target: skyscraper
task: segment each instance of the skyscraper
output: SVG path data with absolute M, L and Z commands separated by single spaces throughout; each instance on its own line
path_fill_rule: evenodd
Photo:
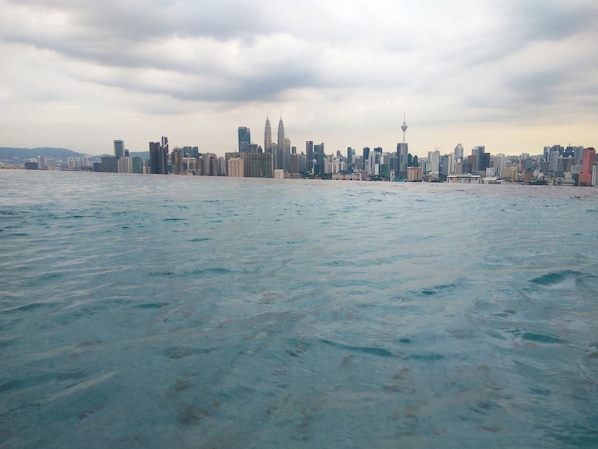
M 261 176 L 265 178 L 274 178 L 273 163 L 273 153 L 261 153 Z
M 264 140 L 264 152 L 267 153 L 272 152 L 272 134 L 271 125 L 268 116 L 265 123 Z
M 428 154 L 428 161 L 426 165 L 427 171 L 431 171 L 429 172 L 439 175 L 440 173 L 441 158 L 439 149 L 434 151 L 429 151 Z
M 370 148 L 368 147 L 364 147 L 362 150 L 362 169 L 365 170 L 366 170 L 369 164 L 369 160 Z
M 161 142 L 149 142 L 150 158 L 150 169 L 152 174 L 168 174 L 168 138 L 163 136 L 161 139 Z
M 238 149 L 239 153 L 247 152 L 249 151 L 249 147 L 251 143 L 250 133 L 250 129 L 247 127 L 238 127 Z
M 131 157 L 127 156 L 123 156 L 123 157 L 118 158 L 117 165 L 117 169 L 118 173 L 132 173 L 132 164 Z
M 484 175 L 486 170 L 490 165 L 490 153 L 485 153 L 485 146 L 477 146 L 472 149 L 472 160 L 471 171 Z
M 118 158 L 120 158 L 124 156 L 124 141 L 122 140 L 114 140 L 114 156 Z
M 347 150 L 347 161 L 350 165 L 353 161 L 353 158 L 355 154 L 355 150 L 351 147 L 348 147 Z
M 183 173 L 183 150 L 180 148 L 175 148 L 171 154 L 171 158 L 172 168 L 174 174 L 179 174 Z
M 464 151 L 462 144 L 458 143 L 460 144 L 457 144 L 454 150 L 454 154 L 456 161 L 462 160 L 463 159 Z
M 244 177 L 244 160 L 239 157 L 232 157 L 227 160 L 228 169 L 227 169 L 229 177 Z
M 396 178 L 407 179 L 408 171 L 408 144 L 403 142 L 397 144 L 397 152 L 396 150 L 397 156 L 396 158 L 397 162 L 397 168 L 395 174 Z
M 592 178 L 593 166 L 596 160 L 596 150 L 591 147 L 584 149 L 583 154 L 583 161 L 581 173 L 579 175 L 579 186 L 588 186 L 592 185 Z
M 310 173 L 313 173 L 314 163 L 313 145 L 313 141 L 306 141 L 306 171 Z
M 133 158 L 132 156 L 132 173 L 136 173 L 139 174 L 143 173 L 143 171 L 144 161 L 142 157 L 138 156 L 134 156 Z
M 261 158 L 262 154 L 258 153 L 252 153 L 246 152 L 241 154 L 241 157 L 244 163 L 244 177 L 261 177 Z
M 285 137 L 284 141 L 283 152 L 283 167 L 286 172 L 290 172 L 290 164 L 291 146 L 291 142 L 289 138 Z
M 325 154 L 324 151 L 324 142 L 319 145 L 314 145 L 314 175 L 318 175 L 321 176 L 325 174 L 324 165 Z
M 395 178 L 406 179 L 408 178 L 408 145 L 405 141 L 405 133 L 408 128 L 405 121 L 405 113 L 404 115 L 404 120 L 401 129 L 403 133 L 403 138 L 402 142 L 397 144 L 396 157 L 396 161 L 397 165 L 395 171 Z
M 279 121 L 278 128 L 278 136 L 275 162 L 276 160 L 276 169 L 284 169 L 283 161 L 284 157 L 285 135 L 284 126 L 282 116 Z

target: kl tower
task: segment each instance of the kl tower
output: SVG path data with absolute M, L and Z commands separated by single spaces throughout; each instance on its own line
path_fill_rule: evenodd
M 407 129 L 407 126 L 405 120 L 405 112 L 404 114 L 404 119 L 403 123 L 401 127 L 403 134 L 403 139 L 402 143 L 406 143 L 405 140 L 405 133 Z
M 405 140 L 405 134 L 407 127 L 405 120 L 405 112 L 404 115 L 404 120 L 401 128 L 403 132 L 403 139 L 402 143 L 397 143 L 397 164 L 395 174 L 395 178 L 402 179 L 406 180 L 408 176 L 408 145 Z

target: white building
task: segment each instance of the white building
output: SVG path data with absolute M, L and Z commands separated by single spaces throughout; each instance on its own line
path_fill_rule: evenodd
M 439 174 L 440 172 L 440 153 L 439 149 L 434 151 L 429 151 L 428 154 L 428 159 L 429 165 L 427 162 L 426 167 L 426 171 L 430 173 Z
M 118 169 L 118 173 L 132 173 L 132 164 L 131 157 L 126 156 L 128 157 L 120 157 L 118 160 L 117 165 Z
M 244 177 L 244 162 L 242 158 L 230 158 L 228 161 L 228 177 Z
M 461 183 L 476 184 L 480 184 L 481 176 L 476 174 L 455 174 L 447 176 L 447 182 L 452 183 Z

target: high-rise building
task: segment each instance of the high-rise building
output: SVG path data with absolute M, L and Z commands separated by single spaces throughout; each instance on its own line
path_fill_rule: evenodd
M 386 179 L 390 179 L 390 162 L 391 156 L 390 158 L 390 153 L 382 153 L 382 157 L 380 159 L 380 176 Z
M 159 170 L 160 170 L 160 165 L 161 153 L 160 142 L 149 142 L 150 164 L 150 172 L 153 174 L 161 174 Z
M 38 165 L 38 169 L 41 170 L 48 170 L 48 167 L 47 158 L 44 156 L 39 155 L 37 158 Z
M 238 149 L 239 153 L 247 152 L 249 151 L 249 147 L 251 143 L 250 133 L 250 129 L 247 127 L 238 127 Z
M 233 177 L 244 177 L 244 162 L 242 158 L 238 157 L 232 157 L 228 159 L 228 176 Z
M 324 161 L 325 163 L 324 142 L 319 145 L 314 145 L 314 175 L 318 176 L 322 176 L 325 172 Z
M 306 171 L 313 174 L 314 162 L 313 145 L 313 141 L 306 141 Z
M 193 146 L 185 146 L 181 148 L 183 153 L 183 157 L 188 158 L 198 158 L 199 156 L 199 150 L 197 146 L 191 147 Z
M 561 155 L 558 149 L 553 147 L 554 148 L 550 150 L 550 154 L 548 157 L 548 171 L 553 173 L 553 174 L 558 172 L 559 170 L 559 159 Z
M 454 154 L 456 162 L 462 161 L 463 159 L 464 153 L 464 149 L 462 145 L 463 144 L 458 143 L 455 148 L 454 150 Z
M 368 147 L 364 147 L 362 150 L 362 164 L 363 164 L 361 168 L 364 170 L 366 170 L 368 165 L 369 165 L 369 160 L 370 148 Z
M 261 176 L 265 178 L 274 178 L 273 161 L 273 153 L 260 153 L 261 161 Z
M 298 155 L 295 151 L 291 153 L 290 161 L 290 165 L 289 172 L 292 174 L 298 174 L 299 172 L 299 160 Z
M 298 153 L 298 165 L 299 173 L 301 173 L 305 172 L 306 168 L 306 157 L 304 153 Z
M 264 154 L 268 154 L 272 155 L 268 158 L 262 158 L 262 163 L 267 163 L 263 161 L 270 161 L 271 166 L 266 170 L 268 174 L 272 174 L 275 167 L 276 154 L 276 150 L 272 140 L 272 133 L 270 121 L 268 115 L 265 123 L 264 140 L 264 148 L 263 150 Z M 271 176 L 264 176 L 267 177 L 273 177 Z
M 122 140 L 114 140 L 114 155 L 117 159 L 118 158 L 124 157 L 124 141 Z
M 163 136 L 161 139 L 161 142 L 149 142 L 150 160 L 150 169 L 152 174 L 168 174 L 168 138 Z
M 275 161 L 276 163 L 276 169 L 284 169 L 284 155 L 285 137 L 285 133 L 283 121 L 281 116 L 279 121 L 278 128 L 278 136 Z
M 584 147 L 582 146 L 574 146 L 573 148 L 572 146 L 574 157 L 574 162 L 572 162 L 576 165 L 580 165 L 583 163 L 583 159 Z
M 132 164 L 131 157 L 127 156 L 122 156 L 124 157 L 118 158 L 117 165 L 117 169 L 118 173 L 132 173 Z
M 588 186 L 592 185 L 592 178 L 593 166 L 596 161 L 596 150 L 591 147 L 584 149 L 583 156 L 583 160 L 581 173 L 579 175 L 579 186 Z
M 350 165 L 353 161 L 353 158 L 355 154 L 355 150 L 351 147 L 348 147 L 347 150 L 347 161 Z
M 143 173 L 143 158 L 139 156 L 135 156 L 133 157 L 132 158 L 132 173 L 141 174 Z
M 456 174 L 456 159 L 455 154 L 451 154 L 449 153 L 446 157 L 446 170 L 443 170 L 443 174 Z
M 446 176 L 449 174 L 450 166 L 450 161 L 453 159 L 454 155 L 452 154 L 448 154 L 446 155 L 441 155 L 440 158 L 440 163 L 439 174 L 442 176 Z
M 485 146 L 477 146 L 472 149 L 472 163 L 471 170 L 477 172 L 483 172 L 484 176 L 486 170 L 490 165 L 490 153 L 485 153 Z
M 104 172 L 118 173 L 118 161 L 119 159 L 114 156 L 105 156 L 101 157 L 101 171 Z
M 367 171 L 369 176 L 381 176 L 382 157 L 382 153 L 383 149 L 380 147 L 375 147 L 372 153 L 370 151 L 368 167 Z
M 171 155 L 171 159 L 172 169 L 174 174 L 182 174 L 183 172 L 183 150 L 180 148 L 175 148 L 172 153 Z
M 241 153 L 241 157 L 244 163 L 244 177 L 262 177 L 261 172 L 261 158 L 262 154 L 258 153 Z
M 439 175 L 440 173 L 440 153 L 439 149 L 434 151 L 428 151 L 428 158 L 426 166 L 426 172 L 427 172 Z
M 263 151 L 267 153 L 272 152 L 272 134 L 271 125 L 268 116 L 265 123 L 264 140 L 264 147 Z
M 423 177 L 422 168 L 423 167 L 417 167 L 413 166 L 408 168 L 408 172 L 407 179 L 410 182 L 421 182 Z
M 397 155 L 396 159 L 397 163 L 397 167 L 395 171 L 395 175 L 397 178 L 406 179 L 408 174 L 408 144 L 403 142 L 397 144 Z
M 290 172 L 290 164 L 291 146 L 291 142 L 289 138 L 285 137 L 284 139 L 283 156 L 283 167 L 286 172 Z

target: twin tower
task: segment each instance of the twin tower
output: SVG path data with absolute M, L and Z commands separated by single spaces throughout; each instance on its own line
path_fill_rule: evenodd
M 271 153 L 273 154 L 273 163 L 275 169 L 283 169 L 288 172 L 290 169 L 290 162 L 291 146 L 290 139 L 285 137 L 284 123 L 281 116 L 278 124 L 277 139 L 277 143 L 273 143 L 272 138 L 272 130 L 268 116 L 265 123 L 264 140 L 264 152 Z
M 264 141 L 263 153 L 272 153 L 273 169 L 283 169 L 289 172 L 290 166 L 291 143 L 289 139 L 285 137 L 284 124 L 281 117 L 278 125 L 277 142 L 273 143 L 271 125 L 268 117 L 265 124 Z M 257 144 L 251 144 L 250 129 L 246 127 L 238 127 L 238 139 L 239 153 L 244 153 L 261 152 Z

